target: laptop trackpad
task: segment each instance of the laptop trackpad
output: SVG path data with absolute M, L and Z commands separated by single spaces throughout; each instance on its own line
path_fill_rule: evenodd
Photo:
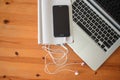
M 75 27 L 73 31 L 74 31 L 74 43 L 68 45 L 74 50 L 74 53 L 75 51 L 77 55 L 81 58 L 88 64 L 90 64 L 88 65 L 94 67 L 94 70 L 98 68 L 99 64 L 98 62 L 97 64 L 97 61 L 101 61 L 102 57 L 103 57 L 105 56 L 99 54 L 105 53 L 99 48 L 100 47 L 96 45 L 84 32 L 85 31 L 82 31 L 79 27 Z M 91 64 L 96 64 L 94 66 Z
M 70 44 L 69 44 L 74 51 L 76 52 L 76 50 L 81 50 L 85 48 L 87 44 L 89 44 L 88 40 L 84 38 L 84 35 L 81 35 L 82 33 L 80 29 L 78 29 L 80 28 L 75 26 L 73 29 L 74 41 L 74 43 Z

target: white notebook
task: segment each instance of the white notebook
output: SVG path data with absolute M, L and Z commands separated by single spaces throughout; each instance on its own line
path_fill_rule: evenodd
M 72 10 L 71 1 L 69 0 L 66 1 L 62 0 L 58 1 L 60 2 L 55 2 L 58 0 L 38 0 L 38 44 L 58 44 L 69 43 L 73 42 L 73 38 L 72 34 L 73 36 L 72 29 L 72 23 L 71 25 L 72 21 Z M 69 7 L 70 24 L 70 36 L 68 37 L 54 37 L 53 28 L 53 14 L 52 10 L 53 12 L 52 7 L 54 5 L 68 5 Z

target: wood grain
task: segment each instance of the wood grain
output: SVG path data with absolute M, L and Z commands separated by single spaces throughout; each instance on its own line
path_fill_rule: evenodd
M 116 50 L 110 58 L 100 67 L 98 71 L 95 72 L 90 69 L 87 65 L 83 66 L 83 67 L 79 65 L 75 65 L 67 66 L 66 68 L 74 70 L 79 70 L 80 74 L 81 75 L 76 76 L 72 73 L 67 71 L 64 71 L 54 75 L 50 75 L 45 73 L 43 69 L 44 69 L 44 58 L 47 53 L 43 50 L 42 51 L 42 46 L 37 44 L 37 0 L 0 0 L 0 80 L 119 80 L 120 78 L 120 47 Z M 70 47 L 66 45 L 69 49 L 69 61 L 67 62 L 82 62 L 82 60 L 74 53 Z

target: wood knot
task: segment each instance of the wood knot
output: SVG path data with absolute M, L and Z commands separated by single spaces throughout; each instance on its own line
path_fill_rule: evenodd
M 97 72 L 93 73 L 96 75 L 97 75 Z
M 6 5 L 9 5 L 11 3 L 9 2 L 5 2 Z
M 39 77 L 40 75 L 41 74 L 36 74 L 36 77 Z
M 43 60 L 45 60 L 45 57 L 42 57 Z
M 6 19 L 4 20 L 3 21 L 4 24 L 8 24 L 10 21 Z
M 6 78 L 6 75 L 3 75 L 3 78 Z
M 16 51 L 15 54 L 17 56 L 20 54 Z

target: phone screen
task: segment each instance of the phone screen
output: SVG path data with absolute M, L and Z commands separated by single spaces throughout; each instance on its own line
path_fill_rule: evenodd
M 53 6 L 53 20 L 54 32 L 54 36 L 57 37 L 66 37 L 70 36 L 70 30 L 69 17 L 69 9 L 67 5 L 60 5 L 56 6 Z

